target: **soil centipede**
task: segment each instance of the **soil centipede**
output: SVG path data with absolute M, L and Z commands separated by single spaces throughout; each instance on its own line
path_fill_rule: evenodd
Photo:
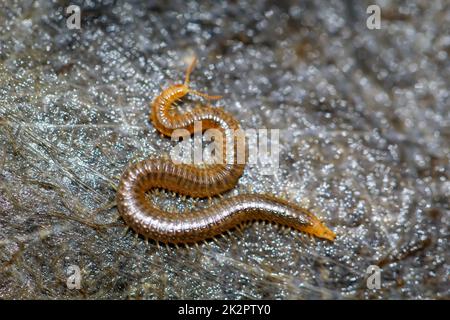
M 175 164 L 170 159 L 158 158 L 145 160 L 129 165 L 122 175 L 116 196 L 119 213 L 129 227 L 142 236 L 164 243 L 181 244 L 194 243 L 214 237 L 250 221 L 261 220 L 277 223 L 317 237 L 333 241 L 336 235 L 309 211 L 285 200 L 267 195 L 247 194 L 224 199 L 220 202 L 202 210 L 176 214 L 162 210 L 146 199 L 146 192 L 156 188 L 161 188 L 175 192 L 181 195 L 203 198 L 218 195 L 234 187 L 243 173 L 246 164 L 232 163 L 217 163 L 202 167 L 191 164 Z M 233 117 L 221 108 L 215 108 L 205 105 L 198 105 L 190 112 L 179 113 L 171 111 L 174 103 L 190 93 L 208 99 L 218 99 L 220 96 L 212 96 L 189 89 L 190 75 L 197 59 L 194 59 L 187 69 L 184 83 L 173 85 L 163 91 L 152 103 L 150 119 L 155 128 L 164 135 L 170 136 L 175 129 L 184 128 L 194 134 L 194 121 L 201 121 L 203 129 L 213 128 L 220 129 L 225 135 L 230 134 L 228 129 L 237 129 L 241 126 Z M 226 152 L 226 144 L 224 144 L 224 155 Z

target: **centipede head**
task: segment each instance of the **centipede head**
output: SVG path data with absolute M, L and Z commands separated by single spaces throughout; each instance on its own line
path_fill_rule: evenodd
M 188 94 L 190 92 L 189 85 L 186 83 L 180 83 L 172 85 L 172 89 L 173 88 L 178 92 L 182 93 L 183 96 Z
M 327 227 L 324 224 L 324 223 L 314 216 L 312 216 L 310 220 L 310 224 L 309 225 L 302 228 L 304 232 L 305 232 L 319 238 L 325 239 L 330 241 L 334 241 L 336 237 L 336 234 Z

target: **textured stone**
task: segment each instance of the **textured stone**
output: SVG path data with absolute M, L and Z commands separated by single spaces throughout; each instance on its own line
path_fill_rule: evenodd
M 382 19 L 380 31 L 366 28 L 368 1 L 234 1 L 229 3 L 196 1 L 101 1 L 85 1 L 82 7 L 81 30 L 68 30 L 64 10 L 59 1 L 21 1 L 3 1 L 0 6 L 0 292 L 2 298 L 279 298 L 284 299 L 337 298 L 449 298 L 448 272 L 449 196 L 449 144 L 450 10 L 448 1 L 381 1 Z M 280 171 L 274 176 L 261 176 L 259 166 L 249 167 L 232 194 L 248 192 L 288 194 L 298 202 L 308 204 L 339 235 L 335 243 L 302 239 L 294 232 L 283 232 L 275 226 L 256 224 L 233 236 L 192 249 L 160 248 L 123 232 L 124 224 L 113 205 L 118 176 L 130 161 L 168 152 L 173 143 L 157 134 L 148 121 L 149 103 L 168 84 L 182 79 L 187 62 L 195 53 L 201 61 L 191 77 L 193 87 L 225 98 L 213 104 L 224 106 L 247 128 L 275 128 L 281 130 Z M 366 286 L 366 269 L 372 264 L 382 267 L 381 290 L 369 290 Z M 81 290 L 69 290 L 66 285 L 68 266 L 77 265 L 82 271 Z M 160 200 L 162 205 L 173 205 L 177 211 L 208 204 L 172 197 Z

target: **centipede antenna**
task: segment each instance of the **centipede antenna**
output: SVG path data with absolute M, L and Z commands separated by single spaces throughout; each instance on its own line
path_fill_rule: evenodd
M 222 98 L 222 96 L 218 95 L 207 95 L 209 94 L 199 92 L 195 90 L 189 90 L 189 93 L 202 97 L 208 100 L 218 100 Z
M 192 72 L 196 64 L 197 60 L 196 56 L 195 55 L 191 62 L 186 71 L 184 84 L 187 86 L 188 86 L 190 79 L 190 75 Z

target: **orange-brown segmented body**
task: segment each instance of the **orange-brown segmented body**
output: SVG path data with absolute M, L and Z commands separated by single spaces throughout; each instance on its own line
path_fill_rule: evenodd
M 122 175 L 117 194 L 118 209 L 125 222 L 136 232 L 148 238 L 165 243 L 193 243 L 214 237 L 249 221 L 262 220 L 273 222 L 322 238 L 334 241 L 335 235 L 320 220 L 307 210 L 285 200 L 265 195 L 248 194 L 224 199 L 208 208 L 181 214 L 176 214 L 162 210 L 146 199 L 146 194 L 150 189 L 161 188 L 194 197 L 211 197 L 222 193 L 234 187 L 243 173 L 245 165 L 238 162 L 235 155 L 235 161 L 231 163 L 215 163 L 202 167 L 192 164 L 175 164 L 169 159 L 147 159 L 129 166 Z M 229 114 L 221 108 L 213 108 L 209 106 L 197 106 L 191 112 L 179 113 L 172 110 L 174 104 L 189 93 L 209 99 L 218 99 L 220 96 L 209 96 L 189 88 L 189 77 L 195 63 L 195 58 L 187 70 L 184 83 L 171 86 L 163 91 L 153 102 L 150 120 L 156 129 L 169 137 L 175 129 L 183 128 L 194 134 L 194 122 L 201 122 L 203 130 L 218 129 L 225 135 L 224 140 L 236 139 L 232 132 L 240 128 L 239 123 Z M 227 152 L 227 143 L 223 143 L 224 156 Z M 239 143 L 233 143 L 236 156 Z

